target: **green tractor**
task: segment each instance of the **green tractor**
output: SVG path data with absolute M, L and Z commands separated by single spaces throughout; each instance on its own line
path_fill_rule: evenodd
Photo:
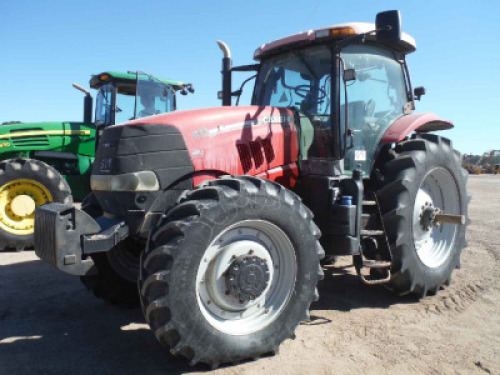
M 34 211 L 37 206 L 50 202 L 71 203 L 73 199 L 81 200 L 90 192 L 90 173 L 99 136 L 105 127 L 133 119 L 172 111 L 176 109 L 176 91 L 184 95 L 194 92 L 192 85 L 173 80 L 159 79 L 142 72 L 105 72 L 91 76 L 90 87 L 97 90 L 95 119 L 92 123 L 93 99 L 89 91 L 79 85 L 73 84 L 75 88 L 85 93 L 83 122 L 47 122 L 33 123 L 5 122 L 0 127 L 0 250 L 11 249 L 22 250 L 33 246 Z

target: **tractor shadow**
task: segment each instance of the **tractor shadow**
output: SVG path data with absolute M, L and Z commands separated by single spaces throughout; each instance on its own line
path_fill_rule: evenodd
M 110 305 L 96 298 L 88 292 L 76 277 L 63 274 L 38 259 L 26 262 L 0 266 L 0 360 L 1 374 L 146 374 L 182 374 L 194 371 L 209 371 L 208 366 L 200 365 L 192 368 L 187 365 L 187 361 L 173 357 L 157 341 L 145 323 L 139 308 L 125 309 Z M 0 264 L 4 255 L 0 252 Z
M 76 277 L 64 274 L 39 260 L 34 260 L 29 251 L 17 256 L 28 261 L 0 266 L 0 360 L 2 373 L 25 374 L 108 374 L 112 373 L 129 374 L 179 374 L 209 371 L 208 366 L 200 365 L 189 367 L 186 360 L 173 357 L 159 344 L 145 323 L 140 309 L 123 309 L 108 304 L 96 298 L 88 292 Z M 320 300 L 312 305 L 310 325 L 330 324 L 330 320 L 321 317 L 321 310 L 332 310 L 348 311 L 360 308 L 385 308 L 393 304 L 417 302 L 413 297 L 398 297 L 381 287 L 371 287 L 364 285 L 348 268 L 338 267 L 326 269 L 324 280 L 320 284 Z M 0 263 L 8 257 L 0 253 Z
M 319 324 L 324 318 L 319 317 L 317 310 L 334 310 L 346 312 L 362 308 L 382 309 L 399 304 L 414 304 L 419 302 L 417 298 L 411 295 L 399 296 L 381 285 L 367 285 L 363 283 L 359 277 L 355 274 L 354 267 L 349 265 L 337 265 L 333 266 L 328 266 L 323 268 L 325 276 L 318 286 L 320 299 L 311 305 L 311 322 L 307 324 Z

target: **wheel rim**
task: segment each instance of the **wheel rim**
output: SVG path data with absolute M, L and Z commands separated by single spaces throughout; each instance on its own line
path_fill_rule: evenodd
M 449 257 L 455 244 L 455 239 L 458 232 L 458 227 L 453 224 L 445 224 L 427 226 L 423 224 L 423 218 L 427 212 L 434 210 L 439 210 L 447 214 L 451 214 L 456 215 L 461 214 L 459 193 L 456 181 L 448 170 L 440 167 L 430 170 L 422 181 L 416 196 L 413 214 L 413 236 L 416 253 L 424 265 L 431 268 L 436 268 L 444 264 Z
M 196 285 L 196 293 L 199 307 L 208 322 L 219 331 L 232 335 L 243 335 L 258 331 L 270 324 L 278 317 L 287 305 L 295 285 L 296 277 L 296 260 L 294 248 L 288 237 L 282 230 L 272 223 L 261 220 L 246 220 L 237 223 L 228 228 L 217 236 L 206 250 L 197 272 Z M 260 281 L 266 280 L 264 284 L 255 282 L 260 288 L 261 293 L 241 302 L 241 297 L 247 289 L 238 284 L 240 294 L 236 296 L 234 290 L 228 290 L 233 287 L 230 280 L 234 264 L 243 266 L 245 261 L 254 267 L 255 275 L 250 275 L 253 281 L 256 275 L 265 274 L 269 277 L 260 277 Z M 241 277 L 237 280 L 249 280 Z
M 25 179 L 20 179 L 9 182 L 0 187 L 0 228 L 10 233 L 17 235 L 25 235 L 33 233 L 34 225 L 34 212 L 36 207 L 52 201 L 52 195 L 46 187 L 37 181 Z

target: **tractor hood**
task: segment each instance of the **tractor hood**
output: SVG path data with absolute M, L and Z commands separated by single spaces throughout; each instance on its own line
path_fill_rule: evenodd
M 21 123 L 5 125 L 0 125 L 0 153 L 21 152 L 39 150 L 58 150 L 71 143 L 73 139 L 84 140 L 81 138 L 89 138 L 94 136 L 93 124 L 88 124 L 77 122 L 40 122 L 38 123 Z
M 143 118 L 121 124 L 115 126 L 126 126 L 142 124 L 161 124 L 174 126 L 180 130 L 184 136 L 187 144 L 194 144 L 201 139 L 210 139 L 212 143 L 228 134 L 234 137 L 240 138 L 242 141 L 252 137 L 257 133 L 262 133 L 259 129 L 269 129 L 270 127 L 278 125 L 283 129 L 289 129 L 294 122 L 294 115 L 292 110 L 278 107 L 243 106 L 231 107 L 227 106 L 193 110 L 179 111 L 153 116 Z
M 234 175 L 243 174 L 257 175 L 271 171 L 275 168 L 296 168 L 296 162 L 298 158 L 298 140 L 293 111 L 289 109 L 276 107 L 239 106 L 237 107 L 219 107 L 195 110 L 179 111 L 143 118 L 107 128 L 104 132 L 110 132 L 114 129 L 121 127 L 137 126 L 137 130 L 145 134 L 149 132 L 147 125 L 163 125 L 176 128 L 182 136 L 196 174 L 213 173 L 217 175 L 224 174 L 230 174 Z

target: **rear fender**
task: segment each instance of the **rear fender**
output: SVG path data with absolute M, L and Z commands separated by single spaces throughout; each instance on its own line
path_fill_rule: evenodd
M 413 132 L 423 133 L 442 130 L 447 130 L 453 128 L 454 126 L 452 122 L 438 117 L 432 113 L 424 113 L 422 114 L 414 114 L 402 116 L 395 120 L 385 132 L 381 139 L 381 143 L 396 143 L 404 140 L 407 136 Z

